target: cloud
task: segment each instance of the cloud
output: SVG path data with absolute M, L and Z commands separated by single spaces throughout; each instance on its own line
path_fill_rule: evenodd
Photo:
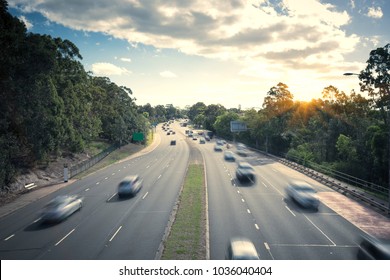
M 25 25 L 28 31 L 29 30 L 33 28 L 33 24 L 24 16 L 22 14 L 19 18 Z
M 240 63 L 250 60 L 254 63 L 276 63 L 283 65 L 316 65 L 338 63 L 358 45 L 360 38 L 353 34 L 346 34 L 344 27 L 352 21 L 347 11 L 339 11 L 334 5 L 318 0 L 261 0 L 243 1 L 237 0 L 215 1 L 194 0 L 192 1 L 176 0 L 169 1 L 155 0 L 146 1 L 136 0 L 127 1 L 115 0 L 108 1 L 104 0 L 65 1 L 51 0 L 10 0 L 10 6 L 26 10 L 40 12 L 49 20 L 77 30 L 88 32 L 101 32 L 115 38 L 127 40 L 131 45 L 137 47 L 140 43 L 153 46 L 157 49 L 171 48 L 176 49 L 185 54 L 236 61 Z M 325 58 L 334 58 L 334 61 L 319 61 Z M 283 55 L 288 61 L 283 62 Z M 82 14 L 74 12 L 82 10 Z M 351 0 L 350 5 L 355 3 Z
M 160 72 L 160 76 L 164 78 L 176 78 L 177 76 L 177 75 L 170 71 L 162 71 L 164 72 Z
M 381 8 L 379 7 L 372 7 L 368 8 L 368 11 L 367 16 L 373 18 L 377 18 L 375 19 L 381 18 L 383 17 L 383 13 Z
M 129 58 L 120 58 L 121 61 L 127 62 L 131 62 L 131 59 Z
M 92 64 L 92 72 L 96 75 L 104 76 L 117 75 L 127 75 L 131 74 L 131 71 L 130 71 L 125 68 L 116 66 L 116 65 L 110 63 L 100 62 L 98 63 L 96 63 Z

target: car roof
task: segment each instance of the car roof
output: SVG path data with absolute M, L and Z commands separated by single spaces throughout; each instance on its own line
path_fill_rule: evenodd
M 139 176 L 137 175 L 128 175 L 130 176 L 125 176 L 127 177 L 123 178 L 122 182 L 131 182 L 139 178 Z
M 230 244 L 232 252 L 232 253 L 235 259 L 258 259 L 259 257 L 256 249 L 254 245 L 249 239 L 245 238 L 233 238 L 230 240 Z
M 243 161 L 239 162 L 238 163 L 238 167 L 241 168 L 253 168 L 252 165 L 247 162 Z

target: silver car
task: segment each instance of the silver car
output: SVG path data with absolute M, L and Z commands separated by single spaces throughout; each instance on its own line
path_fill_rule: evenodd
M 82 208 L 83 201 L 79 196 L 75 195 L 65 195 L 63 196 L 59 196 L 54 199 L 48 203 L 45 207 L 42 212 L 41 219 L 42 222 L 51 223 L 56 223 L 61 221 L 65 219 L 74 213 Z
M 319 204 L 319 200 L 316 194 L 317 193 L 315 189 L 311 187 L 308 183 L 301 181 L 294 181 L 289 184 L 286 189 L 286 192 L 289 197 L 300 205 L 305 208 L 311 208 L 317 210 L 318 210 Z
M 143 179 L 142 179 L 137 175 L 131 175 L 133 176 L 128 176 L 126 177 L 119 183 L 118 188 L 118 195 L 119 197 L 130 196 L 134 196 L 139 192 L 143 185 Z
M 228 260 L 259 260 L 259 256 L 257 251 L 254 245 L 249 239 L 245 238 L 232 238 L 228 244 L 225 258 Z

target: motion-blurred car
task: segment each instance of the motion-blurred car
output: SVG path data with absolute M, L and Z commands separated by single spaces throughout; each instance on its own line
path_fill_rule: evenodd
M 362 260 L 390 260 L 390 240 L 384 240 L 378 239 L 372 236 L 366 235 L 361 242 L 357 254 L 357 259 Z
M 308 183 L 301 181 L 294 181 L 289 184 L 286 189 L 287 195 L 293 200 L 303 207 L 306 208 L 311 208 L 317 210 L 318 210 L 319 204 L 319 200 L 316 194 L 317 193 L 315 189 L 311 187 Z
M 259 255 L 254 245 L 249 239 L 245 238 L 232 238 L 228 244 L 225 258 L 228 260 L 259 260 Z
M 60 222 L 82 208 L 82 198 L 76 195 L 66 195 L 62 196 L 59 196 L 50 201 L 45 207 L 42 212 L 41 221 L 45 223 L 56 223 Z
M 238 162 L 237 168 L 236 171 L 236 178 L 241 182 L 252 182 L 252 184 L 255 180 L 255 171 L 253 167 L 249 163 L 245 162 Z
M 176 145 L 176 140 L 171 140 L 170 145 Z
M 199 141 L 200 144 L 205 144 L 206 142 L 205 138 L 203 137 L 201 137 Z
M 118 195 L 121 199 L 121 197 L 130 196 L 134 196 L 139 192 L 143 185 L 143 180 L 137 175 L 131 175 L 133 176 L 128 176 L 126 177 L 119 183 L 118 188 Z
M 233 153 L 234 152 L 229 151 L 225 151 L 224 154 L 224 159 L 227 161 L 235 161 L 235 157 Z
M 223 148 L 222 150 L 222 146 L 216 144 L 214 147 L 214 151 L 218 152 L 222 152 Z

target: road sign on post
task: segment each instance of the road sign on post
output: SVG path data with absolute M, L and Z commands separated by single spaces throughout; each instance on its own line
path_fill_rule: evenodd
M 231 121 L 230 124 L 230 129 L 232 133 L 236 132 L 240 132 L 247 131 L 247 128 L 246 123 L 239 121 Z
M 144 133 L 140 132 L 136 133 L 133 133 L 132 139 L 134 140 L 132 141 L 137 141 L 141 142 L 144 141 L 145 137 L 144 138 Z

